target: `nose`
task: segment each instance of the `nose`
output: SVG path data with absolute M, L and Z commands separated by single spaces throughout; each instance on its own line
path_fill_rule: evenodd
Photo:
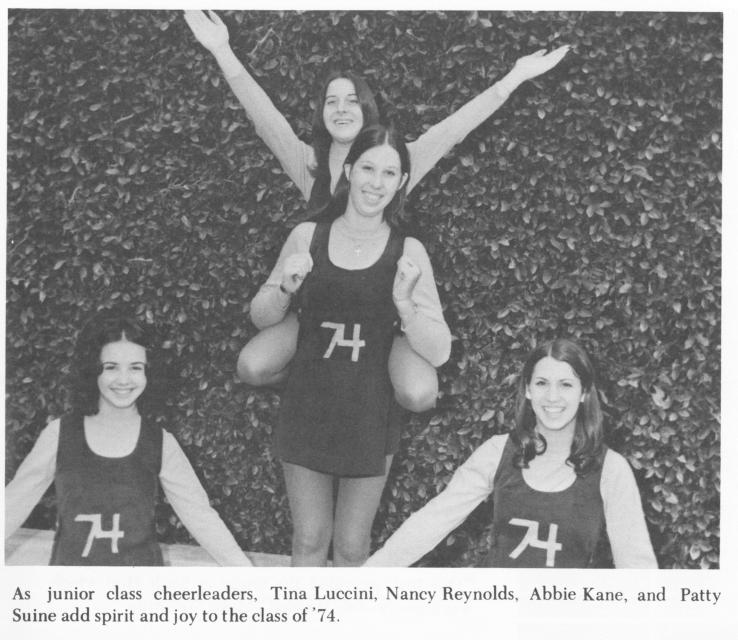
M 546 393 L 546 399 L 550 401 L 554 401 L 558 399 L 559 393 L 557 386 L 553 384 L 549 384 L 547 388 Z
M 381 188 L 382 184 L 382 176 L 380 172 L 379 171 L 375 171 L 372 175 L 371 186 L 377 189 Z

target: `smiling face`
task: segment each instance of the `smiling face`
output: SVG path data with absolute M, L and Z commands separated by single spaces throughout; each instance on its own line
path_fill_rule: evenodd
M 385 208 L 392 200 L 405 181 L 407 176 L 402 173 L 400 156 L 396 149 L 387 144 L 370 148 L 358 158 L 354 164 L 345 166 L 346 175 L 349 183 L 349 208 L 360 215 L 366 217 L 372 217 L 382 214 Z
M 581 381 L 572 367 L 568 363 L 556 359 L 550 356 L 545 356 L 535 364 L 530 381 L 526 389 L 526 397 L 530 402 L 536 418 L 536 429 L 545 436 L 546 431 L 560 431 L 569 430 L 573 432 L 576 422 L 576 418 L 580 405 L 584 398 L 584 394 Z
M 146 361 L 146 349 L 140 345 L 126 340 L 120 340 L 104 345 L 101 350 L 100 357 L 102 370 L 97 379 L 97 383 L 100 395 L 99 402 L 100 409 L 129 409 L 135 406 L 136 402 L 146 388 L 147 382 L 145 369 Z
M 332 138 L 336 141 L 344 143 L 352 143 L 364 125 L 364 117 L 359 98 L 353 83 L 345 78 L 337 78 L 330 82 L 326 90 L 323 108 L 323 118 L 326 129 Z

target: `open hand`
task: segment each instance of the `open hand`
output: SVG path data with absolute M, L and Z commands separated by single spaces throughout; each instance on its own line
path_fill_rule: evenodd
M 564 57 L 570 49 L 570 45 L 564 45 L 546 54 L 545 49 L 541 49 L 532 54 L 527 55 L 522 57 L 517 60 L 511 72 L 522 82 L 523 81 L 534 78 L 548 71 L 557 65 Z
M 195 10 L 188 10 L 184 12 L 184 18 L 198 41 L 206 48 L 213 53 L 217 50 L 228 45 L 229 39 L 228 29 L 215 12 L 209 10 L 207 16 L 203 11 Z
M 289 293 L 294 294 L 299 289 L 308 273 L 313 269 L 313 261 L 310 253 L 304 252 L 290 255 L 285 260 L 283 268 L 281 287 Z

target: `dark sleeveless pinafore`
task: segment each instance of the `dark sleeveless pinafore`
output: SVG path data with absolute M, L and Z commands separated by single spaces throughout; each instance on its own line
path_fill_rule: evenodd
M 522 470 L 513 465 L 514 443 L 508 438 L 494 479 L 493 500 L 493 545 L 483 565 L 491 567 L 571 568 L 585 568 L 591 565 L 597 544 L 605 524 L 604 511 L 600 488 L 604 451 L 596 468 L 584 477 L 577 476 L 572 485 L 565 490 L 552 492 L 537 491 L 528 486 L 523 477 Z
M 284 461 L 336 476 L 376 476 L 385 474 L 385 455 L 396 452 L 399 441 L 401 414 L 395 402 L 388 372 L 388 359 L 398 318 L 392 298 L 392 289 L 397 263 L 403 252 L 404 238 L 393 228 L 381 257 L 367 269 L 349 270 L 335 266 L 327 256 L 331 223 L 318 222 L 309 248 L 314 264 L 298 293 L 299 324 L 298 344 L 281 404 L 275 441 L 277 454 Z
M 71 414 L 61 418 L 56 467 L 55 484 L 58 515 L 57 527 L 50 565 L 163 565 L 161 550 L 156 540 L 154 513 L 162 455 L 163 430 L 142 420 L 138 441 L 132 453 L 122 458 L 111 458 L 98 455 L 91 450 L 86 441 L 82 415 Z

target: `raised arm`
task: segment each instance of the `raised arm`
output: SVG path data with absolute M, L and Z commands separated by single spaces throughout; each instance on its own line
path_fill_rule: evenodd
M 394 567 L 411 565 L 432 549 L 449 533 L 461 523 L 492 492 L 494 476 L 499 463 L 507 436 L 494 436 L 481 445 L 454 474 L 446 488 L 422 508 L 409 517 L 384 545 L 367 560 L 365 566 Z
M 216 511 L 211 506 L 206 493 L 198 479 L 184 453 L 172 435 L 165 431 L 162 450 L 162 466 L 159 477 L 167 499 L 189 532 L 206 551 L 222 566 L 254 566 L 242 551 Z
M 59 435 L 59 420 L 54 420 L 42 431 L 33 447 L 18 469 L 13 479 L 5 488 L 5 539 L 9 537 L 22 525 L 54 479 Z
M 569 45 L 564 45 L 549 53 L 541 50 L 518 59 L 513 68 L 507 75 L 442 121 L 429 129 L 415 141 L 408 145 L 411 157 L 411 175 L 408 185 L 408 192 L 421 180 L 450 149 L 460 142 L 472 131 L 493 114 L 507 99 L 512 92 L 525 81 L 547 72 L 559 63 L 569 50 Z
M 422 244 L 413 238 L 405 238 L 404 253 L 398 264 L 398 268 L 393 289 L 393 298 L 401 320 L 403 330 L 412 349 L 435 367 L 442 365 L 449 358 L 451 346 L 451 336 L 450 331 L 444 319 L 430 261 Z
M 654 569 L 658 568 L 646 525 L 639 492 L 632 470 L 624 457 L 609 449 L 603 464 L 601 484 L 601 493 L 603 500 L 607 532 L 612 551 L 615 568 L 639 568 Z
M 249 118 L 253 123 L 257 134 L 274 154 L 287 174 L 299 188 L 305 199 L 309 199 L 313 181 L 308 168 L 313 162 L 312 148 L 299 139 L 285 118 L 277 109 L 267 95 L 237 58 L 230 47 L 227 27 L 216 13 L 208 10 L 207 16 L 203 11 L 190 10 L 184 12 L 184 18 L 198 41 L 214 55 L 225 77 Z

